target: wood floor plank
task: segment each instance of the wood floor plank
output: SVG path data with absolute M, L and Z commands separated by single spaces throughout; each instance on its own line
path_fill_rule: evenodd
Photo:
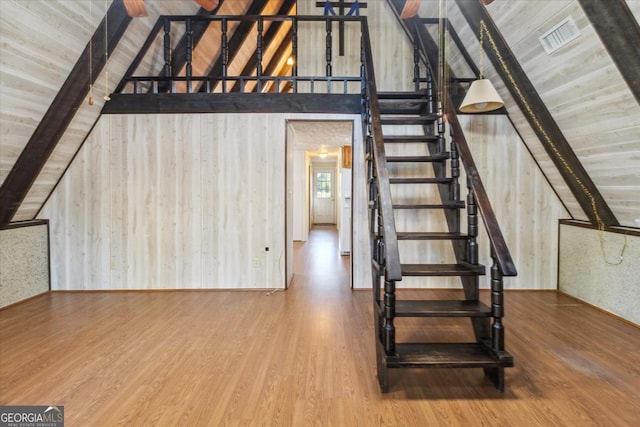
M 533 426 L 572 425 L 633 426 L 640 417 L 640 329 L 558 292 L 506 291 L 506 348 L 515 358 L 515 367 L 506 370 L 506 393 L 498 393 L 479 369 L 393 370 L 390 375 L 390 393 L 380 394 L 376 377 L 371 292 L 349 290 L 348 258 L 338 255 L 335 231 L 322 227 L 314 229 L 305 245 L 296 243 L 294 280 L 289 290 L 271 293 L 254 291 L 50 293 L 0 311 L 0 405 L 29 404 L 64 404 L 67 426 L 116 425 L 138 426 L 255 425 L 303 426 L 308 425 L 365 426 L 390 425 L 417 426 Z M 471 337 L 469 324 L 462 319 L 401 319 L 399 336 L 451 338 Z M 401 291 L 403 299 L 416 299 L 425 293 L 444 299 L 455 299 L 460 291 L 452 290 Z M 487 304 L 491 295 L 483 290 L 482 299 Z

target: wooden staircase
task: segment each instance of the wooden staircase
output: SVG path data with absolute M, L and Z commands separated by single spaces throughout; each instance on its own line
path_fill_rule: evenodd
M 382 219 L 382 208 L 378 193 L 379 178 L 374 171 L 370 176 L 375 195 L 370 200 L 370 217 L 372 225 L 372 245 L 374 274 L 374 307 L 376 330 L 378 377 L 382 392 L 389 391 L 389 368 L 483 368 L 485 374 L 500 391 L 504 391 L 504 368 L 513 366 L 513 357 L 504 350 L 502 278 L 499 268 L 495 265 L 491 267 L 492 305 L 488 306 L 479 300 L 479 278 L 487 272 L 485 266 L 478 263 L 478 209 L 471 186 L 466 201 L 460 199 L 460 160 L 456 143 L 452 138 L 446 150 L 442 111 L 436 111 L 428 91 L 377 93 L 381 125 L 394 221 L 401 276 L 413 280 L 428 281 L 438 277 L 458 276 L 462 285 L 459 300 L 401 299 L 395 288 L 396 280 L 389 280 L 387 253 L 390 239 L 383 238 L 383 222 L 390 223 L 390 218 Z M 469 318 L 475 337 L 474 342 L 396 342 L 395 318 L 421 318 L 425 328 L 429 328 L 429 318 Z M 433 242 L 450 241 L 455 255 L 455 263 L 433 262 Z M 461 212 L 466 210 L 467 233 L 461 231 Z M 417 221 L 425 230 L 402 229 Z M 411 214 L 414 221 L 399 221 L 400 216 Z M 369 171 L 375 169 L 373 156 L 369 156 Z M 434 224 L 446 224 L 442 230 L 432 230 Z M 426 290 L 419 292 L 427 298 L 434 293 Z M 438 220 L 429 220 L 431 215 L 440 215 Z M 416 248 L 411 242 L 418 242 L 419 252 Z

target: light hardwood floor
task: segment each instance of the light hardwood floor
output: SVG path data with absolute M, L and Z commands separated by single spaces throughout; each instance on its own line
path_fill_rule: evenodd
M 0 404 L 65 405 L 66 426 L 181 426 L 256 425 L 309 426 L 634 426 L 640 418 L 640 329 L 557 292 L 512 292 L 506 294 L 507 349 L 514 355 L 516 366 L 506 371 L 506 393 L 497 392 L 479 370 L 396 370 L 391 373 L 390 393 L 380 394 L 376 378 L 371 291 L 350 291 L 347 258 L 338 256 L 335 231 L 317 227 L 306 244 L 296 244 L 295 279 L 289 290 L 271 293 L 255 291 L 50 293 L 0 311 Z M 425 336 L 447 339 L 468 335 L 469 324 L 439 322 L 444 332 L 426 331 L 416 323 L 404 322 L 403 336 L 418 339 Z M 448 295 L 453 291 L 420 291 Z

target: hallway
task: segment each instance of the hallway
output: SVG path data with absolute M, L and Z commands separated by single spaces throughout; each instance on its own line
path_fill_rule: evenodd
M 338 287 L 346 289 L 350 287 L 350 256 L 339 255 L 338 240 L 338 232 L 335 225 L 315 225 L 310 229 L 309 238 L 306 242 L 294 241 L 294 278 L 292 284 L 309 281 L 308 286 Z

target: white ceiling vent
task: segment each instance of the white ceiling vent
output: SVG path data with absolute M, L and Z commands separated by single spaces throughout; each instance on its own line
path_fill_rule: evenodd
M 571 41 L 580 36 L 580 32 L 577 27 L 573 19 L 569 16 L 551 29 L 542 35 L 539 39 L 547 54 L 551 54 Z

